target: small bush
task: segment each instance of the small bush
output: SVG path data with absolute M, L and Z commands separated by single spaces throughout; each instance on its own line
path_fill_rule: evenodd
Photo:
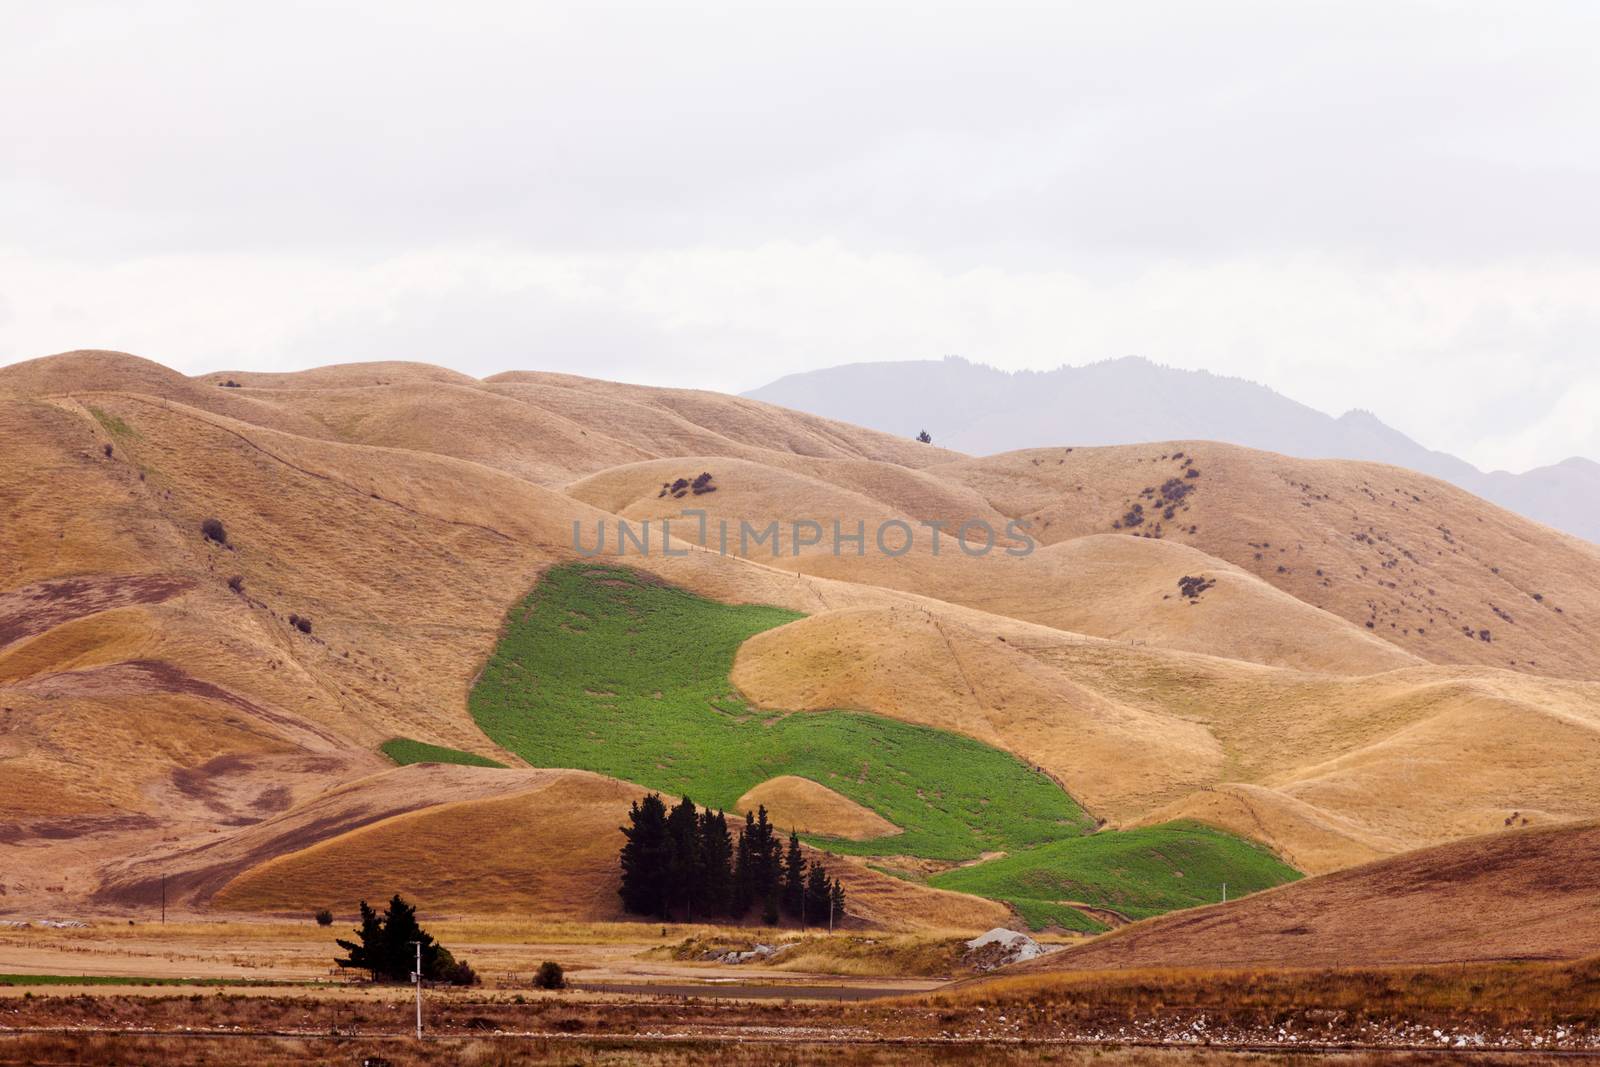
M 205 538 L 217 544 L 226 546 L 228 542 L 226 531 L 224 526 L 220 520 L 215 518 L 206 518 L 201 525 L 201 532 Z
M 105 443 L 103 446 L 103 452 L 105 456 L 109 458 L 113 456 L 114 450 L 112 443 Z
M 308 617 L 304 617 L 297 614 L 291 614 L 288 618 L 289 624 L 300 632 L 309 635 L 312 631 L 312 622 Z
M 458 960 L 450 963 L 442 967 L 439 973 L 439 979 L 447 984 L 454 986 L 466 987 L 479 985 L 481 980 L 469 963 L 464 960 Z
M 316 912 L 314 917 L 317 925 L 324 927 L 331 926 L 334 919 L 332 912 L 328 909 L 323 909 Z
M 242 593 L 244 582 L 243 576 L 235 574 L 229 578 L 227 584 L 230 590 L 235 593 Z
M 548 990 L 558 990 L 567 987 L 563 969 L 560 964 L 553 961 L 545 961 L 540 965 L 533 979 L 535 987 Z

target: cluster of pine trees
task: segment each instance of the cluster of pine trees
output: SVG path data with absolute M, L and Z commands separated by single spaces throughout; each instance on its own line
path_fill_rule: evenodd
M 368 971 L 374 981 L 408 982 L 417 962 L 417 943 L 421 944 L 422 975 L 425 979 L 459 985 L 477 985 L 478 979 L 467 961 L 457 961 L 451 953 L 422 928 L 417 920 L 415 907 L 396 894 L 381 915 L 364 900 L 360 902 L 361 925 L 355 932 L 357 940 L 336 939 L 336 943 L 347 955 L 334 961 L 341 968 Z
M 749 813 L 735 843 L 723 812 L 699 811 L 687 796 L 669 811 L 659 794 L 652 793 L 630 807 L 629 824 L 621 828 L 626 840 L 620 854 L 621 874 L 620 894 L 625 911 L 665 919 L 680 917 L 686 921 L 716 917 L 742 918 L 759 906 L 763 923 L 774 926 L 784 912 L 805 924 L 825 924 L 844 918 L 845 892 L 837 879 L 830 879 L 824 865 L 807 863 L 796 833 L 791 832 L 786 853 L 763 805 L 757 813 Z

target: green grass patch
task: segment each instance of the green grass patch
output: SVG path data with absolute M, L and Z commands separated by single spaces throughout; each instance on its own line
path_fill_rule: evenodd
M 1262 847 L 1204 824 L 1182 821 L 1144 828 L 1066 839 L 976 865 L 940 872 L 929 879 L 930 885 L 1005 901 L 1017 909 L 1036 929 L 1056 920 L 1048 918 L 1069 901 L 1109 909 L 1135 920 L 1221 900 L 1223 882 L 1231 899 L 1297 879 L 1302 876 Z
M 810 778 L 879 813 L 905 832 L 862 842 L 812 836 L 810 841 L 835 853 L 900 854 L 960 861 L 994 849 L 1012 852 L 1084 833 L 1092 821 L 1058 785 L 1009 754 L 962 736 L 859 712 L 776 713 L 747 707 L 728 681 L 737 648 L 749 637 L 801 617 L 775 607 L 720 604 L 623 568 L 577 563 L 553 569 L 508 615 L 503 635 L 468 699 L 473 718 L 492 740 L 536 766 L 589 769 L 731 811 L 740 795 L 758 783 L 785 773 Z
M 89 410 L 93 416 L 106 431 L 116 437 L 123 438 L 137 436 L 130 426 L 118 416 L 109 413 L 100 408 L 91 406 Z
M 403 737 L 394 737 L 380 746 L 380 750 L 397 764 L 402 766 L 419 763 L 441 763 L 506 769 L 506 764 L 484 756 L 443 746 L 435 745 Z

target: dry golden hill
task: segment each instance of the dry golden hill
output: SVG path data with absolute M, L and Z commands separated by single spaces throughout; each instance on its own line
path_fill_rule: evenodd
M 989 523 L 997 536 L 993 552 L 977 554 L 981 530 L 972 527 L 973 550 L 964 552 L 954 537 L 966 502 L 959 495 L 922 493 L 914 502 L 927 510 L 905 514 L 876 499 L 815 477 L 748 462 L 701 458 L 626 464 L 570 485 L 568 494 L 629 521 L 636 537 L 648 520 L 658 540 L 665 521 L 673 537 L 797 572 L 904 591 L 1074 632 L 1277 664 L 1346 673 L 1365 673 L 1422 662 L 1416 657 L 1335 615 L 1310 607 L 1240 569 L 1181 545 L 1123 537 L 1087 537 L 1021 554 L 1021 541 L 1004 542 L 1005 517 L 988 509 L 964 514 Z M 679 478 L 695 479 L 703 467 L 716 491 L 702 494 L 672 492 Z M 834 541 L 835 523 L 843 534 L 866 532 L 865 547 Z M 1183 593 L 1182 580 L 1193 575 L 1209 584 L 1192 596 Z M 936 520 L 951 525 L 935 548 L 933 531 L 918 524 Z M 620 534 L 613 526 L 604 541 L 608 551 L 619 552 Z M 884 542 L 893 556 L 877 550 L 877 532 L 886 523 Z M 587 529 L 584 544 L 598 546 L 597 530 Z M 683 516 L 686 507 L 705 511 L 704 519 Z M 815 523 L 796 531 L 797 519 Z
M 739 798 L 733 809 L 739 813 L 765 807 L 774 826 L 802 832 L 858 840 L 887 836 L 900 832 L 900 828 L 872 811 L 829 788 L 809 779 L 790 775 L 782 775 L 758 784 Z
M 212 902 L 233 911 L 303 913 L 323 906 L 347 908 L 360 899 L 377 899 L 396 891 L 440 909 L 473 914 L 513 913 L 585 920 L 625 919 L 617 897 L 616 862 L 622 842 L 618 816 L 645 791 L 627 783 L 577 771 L 504 772 L 471 768 L 451 768 L 482 785 L 513 774 L 521 784 L 508 795 L 462 800 L 394 814 L 251 865 L 221 888 Z M 847 888 L 851 915 L 864 922 L 890 928 L 980 929 L 1010 919 L 1003 905 L 896 879 L 848 859 L 827 859 L 829 868 Z
M 736 661 L 732 680 L 754 703 L 779 708 L 852 707 L 970 734 L 1045 767 L 1093 813 L 1121 825 L 1195 817 L 1262 841 L 1300 869 L 1313 873 L 1496 829 L 1515 811 L 1519 821 L 1551 822 L 1600 818 L 1600 686 L 1487 668 L 1415 667 L 1356 677 L 1270 667 L 1146 646 L 1128 647 L 931 603 L 912 607 L 865 607 L 817 614 L 746 641 Z
M 1514 515 L 1436 479 L 1394 467 L 1354 461 L 1304 460 L 1209 442 L 1175 442 L 1138 446 L 1032 450 L 947 464 L 931 469 L 977 490 L 1003 515 L 1031 520 L 1042 539 L 1054 542 L 1110 532 L 1179 542 L 1236 565 L 1310 605 L 1327 610 L 1431 662 L 1480 664 L 1578 678 L 1600 678 L 1600 645 L 1591 636 L 1600 620 L 1600 547 Z
M 7 912 L 126 906 L 147 901 L 163 870 L 189 901 L 322 856 L 331 886 L 387 820 L 481 820 L 481 805 L 516 804 L 538 772 L 389 767 L 376 746 L 397 734 L 519 763 L 479 733 L 465 699 L 510 607 L 550 565 L 572 559 L 572 525 L 671 514 L 696 501 L 732 518 L 794 518 L 802 506 L 849 519 L 1033 518 L 1046 547 L 1023 559 L 720 556 L 716 551 L 623 560 L 715 600 L 781 605 L 813 617 L 754 639 L 739 656 L 735 682 L 770 707 L 860 707 L 973 735 L 1047 768 L 1095 814 L 1122 823 L 1192 814 L 1264 841 L 1305 870 L 1324 870 L 1519 823 L 1600 819 L 1600 692 L 1589 633 L 1600 610 L 1594 550 L 1418 476 L 1360 464 L 1313 464 L 1209 444 L 1028 453 L 979 460 L 741 399 L 535 373 L 479 380 L 419 364 L 366 364 L 281 375 L 219 374 L 190 379 L 135 357 L 87 351 L 0 369 L 0 861 Z M 892 917 L 906 890 L 853 870 L 853 895 Z M 719 491 L 692 499 L 659 496 L 662 480 L 713 472 Z M 1498 608 L 1489 641 L 1410 618 L 1424 606 L 1457 628 Z M 1110 529 L 1143 499 L 1137 534 L 1162 522 L 1161 540 Z M 971 898 L 939 897 L 942 914 L 992 915 Z M 209 517 L 226 526 L 225 545 L 200 534 Z M 1185 575 L 1212 583 L 1188 597 L 1177 586 Z M 471 877 L 498 878 L 486 850 Z
M 1593 825 L 1541 828 L 1476 838 L 1298 882 L 1234 902 L 1167 916 L 1129 926 L 1088 944 L 1013 968 L 1013 972 L 1088 971 L 1130 968 L 1324 967 L 1446 963 L 1515 959 L 1571 960 L 1600 953 L 1600 913 L 1593 905 L 1600 888 L 1600 827 Z

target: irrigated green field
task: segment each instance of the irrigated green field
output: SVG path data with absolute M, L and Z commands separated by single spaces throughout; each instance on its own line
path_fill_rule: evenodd
M 824 784 L 903 828 L 898 835 L 863 841 L 810 837 L 811 843 L 834 853 L 913 856 L 961 862 L 995 850 L 1006 857 L 936 875 L 930 883 L 1012 903 L 1031 924 L 1095 931 L 1100 924 L 1062 902 L 1075 901 L 1139 917 L 1216 900 L 1224 879 L 1238 896 L 1297 876 L 1264 850 L 1218 830 L 1186 824 L 1087 836 L 1093 821 L 1061 787 L 1010 754 L 959 735 L 860 712 L 771 712 L 747 707 L 728 681 L 735 654 L 745 639 L 800 617 L 777 608 L 713 602 L 624 568 L 575 563 L 554 569 L 508 615 L 503 635 L 468 699 L 473 717 L 489 737 L 535 766 L 587 769 L 729 811 L 749 788 L 778 775 L 797 775 Z M 401 754 L 451 752 L 408 741 Z
M 831 851 L 863 854 L 893 853 L 957 860 L 1026 847 L 1085 832 L 1092 821 L 1060 787 L 1009 754 L 970 739 L 869 714 L 849 712 L 775 713 L 751 710 L 733 690 L 728 677 L 739 645 L 750 636 L 799 617 L 772 607 L 721 605 L 621 568 L 575 565 L 553 569 L 510 615 L 503 638 L 469 698 L 472 715 L 490 738 L 537 766 L 589 769 L 717 807 L 731 808 L 746 790 L 770 778 L 787 773 L 813 779 L 881 814 L 905 832 L 875 841 L 814 840 Z
M 1230 899 L 1298 879 L 1301 875 L 1259 846 L 1199 823 L 1176 822 L 1155 826 L 1067 839 L 975 865 L 943 872 L 928 879 L 936 887 L 976 894 L 1010 903 L 1036 928 L 1079 914 L 1061 903 L 1069 901 L 1109 909 L 1134 920 L 1221 900 L 1225 882 Z
M 456 749 L 431 744 L 404 737 L 394 737 L 380 746 L 380 750 L 390 757 L 395 763 L 402 766 L 419 763 L 439 763 L 498 768 L 506 768 L 505 764 L 487 757 Z

